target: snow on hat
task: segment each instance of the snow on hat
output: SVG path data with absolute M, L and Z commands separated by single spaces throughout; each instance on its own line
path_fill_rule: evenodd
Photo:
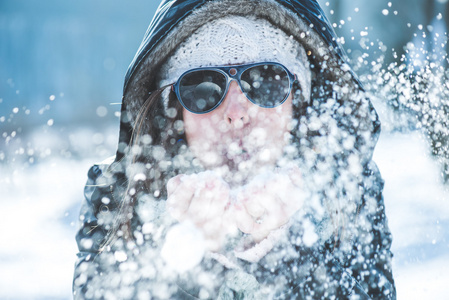
M 162 67 L 160 74 L 159 87 L 173 83 L 186 71 L 193 68 L 236 64 L 252 63 L 270 61 L 281 63 L 296 75 L 306 100 L 310 99 L 311 73 L 306 53 L 303 47 L 292 36 L 288 37 L 285 32 L 263 19 L 249 18 L 235 15 L 231 15 L 213 21 L 202 26 L 183 43 L 177 49 Z

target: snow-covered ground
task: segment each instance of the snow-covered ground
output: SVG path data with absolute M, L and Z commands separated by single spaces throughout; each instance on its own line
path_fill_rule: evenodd
M 39 163 L 29 166 L 15 162 L 0 165 L 0 234 L 1 238 L 0 255 L 0 299 L 71 299 L 71 287 L 73 267 L 77 251 L 74 237 L 77 226 L 77 216 L 87 171 L 90 165 L 98 160 L 98 155 L 90 156 L 86 154 L 83 158 L 72 157 L 63 159 L 58 155 L 51 155 Z M 394 272 L 398 293 L 398 299 L 447 299 L 449 291 L 449 194 L 440 183 L 439 166 L 428 154 L 426 142 L 416 131 L 411 133 L 382 133 L 374 157 L 380 168 L 386 182 L 384 195 L 389 223 L 394 236 L 393 249 L 395 254 L 394 265 Z M 76 139 L 91 139 L 94 134 L 92 130 L 80 130 Z M 62 139 L 61 135 L 55 134 L 54 139 Z
M 447 189 L 440 184 L 440 167 L 428 154 L 426 142 L 417 132 L 410 134 L 393 133 L 381 135 L 374 158 L 378 164 L 385 181 L 384 197 L 390 228 L 393 234 L 393 242 L 392 249 L 395 256 L 393 263 L 394 276 L 397 287 L 398 299 L 447 299 L 449 292 L 449 226 L 449 194 Z

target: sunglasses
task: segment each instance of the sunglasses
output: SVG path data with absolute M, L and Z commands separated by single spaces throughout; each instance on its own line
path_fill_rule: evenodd
M 273 108 L 282 104 L 289 96 L 296 78 L 286 67 L 281 64 L 273 62 L 265 62 L 261 63 L 256 63 L 231 66 L 207 67 L 191 69 L 180 76 L 177 82 L 173 85 L 173 89 L 178 99 L 184 108 L 193 113 L 198 114 L 204 114 L 212 111 L 218 107 L 223 101 L 227 93 L 231 81 L 236 80 L 239 86 L 249 101 L 263 108 Z

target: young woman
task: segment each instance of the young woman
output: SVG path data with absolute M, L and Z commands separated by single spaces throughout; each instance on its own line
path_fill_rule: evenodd
M 82 225 L 78 234 L 79 258 L 75 268 L 74 297 L 81 299 L 328 299 L 395 299 L 395 289 L 391 271 L 391 237 L 387 224 L 382 196 L 383 181 L 371 157 L 380 129 L 377 116 L 361 85 L 345 61 L 345 56 L 330 25 L 316 1 L 252 0 L 162 1 L 128 72 L 125 81 L 118 150 L 113 160 L 91 167 L 80 218 Z

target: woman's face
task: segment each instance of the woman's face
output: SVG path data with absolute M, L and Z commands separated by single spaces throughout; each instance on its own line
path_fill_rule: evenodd
M 184 109 L 183 114 L 186 138 L 190 148 L 206 169 L 214 169 L 223 167 L 235 174 L 236 172 L 249 173 L 255 172 L 266 166 L 273 167 L 278 159 L 282 155 L 284 147 L 289 139 L 292 117 L 292 95 L 281 105 L 275 108 L 262 108 L 250 102 L 242 92 L 236 81 L 231 81 L 227 94 L 220 106 L 211 112 L 204 114 L 194 114 Z

